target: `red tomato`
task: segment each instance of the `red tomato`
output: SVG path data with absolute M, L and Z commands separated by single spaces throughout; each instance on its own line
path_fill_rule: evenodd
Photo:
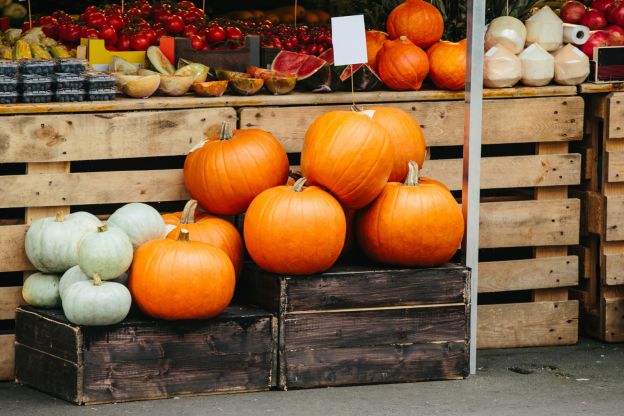
M 116 44 L 118 40 L 118 37 L 116 32 L 112 25 L 103 25 L 100 30 L 99 33 L 99 38 L 104 40 L 107 46 Z
M 150 29 L 143 30 L 142 33 L 144 35 L 147 37 L 150 44 L 151 45 L 155 44 L 157 39 L 157 35 L 156 31 L 150 28 Z
M 150 16 L 152 11 L 152 7 L 151 6 L 148 2 L 145 2 L 141 4 L 139 8 L 140 11 L 142 16 L 146 18 Z
M 113 27 L 115 31 L 119 31 L 124 25 L 123 17 L 119 14 L 112 14 L 108 16 L 107 21 L 109 25 Z
M 93 39 L 98 39 L 99 37 L 99 33 L 97 29 L 90 27 L 83 27 L 80 31 L 80 38 Z
M 131 41 L 129 37 L 125 35 L 121 35 L 123 36 L 120 36 L 116 46 L 119 51 L 129 51 L 131 47 Z
M 137 17 L 137 18 L 142 16 L 141 10 L 135 7 L 129 8 L 131 9 L 126 10 L 125 14 L 126 16 Z
M 225 29 L 226 35 L 227 41 L 239 43 L 243 41 L 244 36 L 242 32 L 239 28 L 230 26 Z
M 191 47 L 196 50 L 202 50 L 206 45 L 205 46 L 205 41 L 203 37 L 198 35 L 192 35 L 190 38 L 191 43 Z
M 168 18 L 166 24 L 165 22 L 165 27 L 168 33 L 171 34 L 176 34 L 182 32 L 183 32 L 185 25 L 184 20 L 181 16 L 177 15 L 173 15 Z
M 177 5 L 179 9 L 185 10 L 196 7 L 192 1 L 183 0 L 185 1 L 179 1 Z
M 226 38 L 226 33 L 222 26 L 214 25 L 204 30 L 205 38 L 208 43 L 213 44 L 223 42 Z
M 183 18 L 185 23 L 187 24 L 191 24 L 195 22 L 199 19 L 200 19 L 200 15 L 194 11 L 192 10 L 185 10 L 180 13 L 180 14 Z
M 89 6 L 85 9 L 84 14 L 87 15 L 97 12 L 101 11 L 100 10 L 98 7 L 91 5 L 93 6 Z
M 100 12 L 94 12 L 94 13 L 87 15 L 85 21 L 88 26 L 92 28 L 98 28 L 106 24 L 106 18 L 104 14 Z
M 198 30 L 193 24 L 186 26 L 183 32 L 182 33 L 183 37 L 190 38 L 192 37 L 190 36 L 196 35 L 198 34 Z
M 148 39 L 144 34 L 140 33 L 132 36 L 130 40 L 131 49 L 135 51 L 143 51 L 147 50 L 150 45 Z
M 143 21 L 136 24 L 137 29 L 140 31 L 151 29 L 151 25 L 147 22 Z
M 55 18 L 51 16 L 43 16 L 38 19 L 37 24 L 40 26 L 44 26 L 50 24 L 56 25 L 58 24 L 58 20 Z
M 156 39 L 157 41 L 161 39 L 160 38 L 167 35 L 167 34 L 164 28 L 161 27 L 159 28 L 154 29 L 156 33 Z

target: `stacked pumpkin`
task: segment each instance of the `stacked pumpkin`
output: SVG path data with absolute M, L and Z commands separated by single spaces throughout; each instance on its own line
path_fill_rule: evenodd
M 377 72 L 384 83 L 389 87 L 396 90 L 419 90 L 428 75 L 438 88 L 449 90 L 460 90 L 464 88 L 466 69 L 466 41 L 455 43 L 440 40 L 444 31 L 443 17 L 438 9 L 430 3 L 423 0 L 407 0 L 395 8 L 389 15 L 386 24 L 388 33 L 371 30 L 366 33 L 368 56 L 368 64 Z

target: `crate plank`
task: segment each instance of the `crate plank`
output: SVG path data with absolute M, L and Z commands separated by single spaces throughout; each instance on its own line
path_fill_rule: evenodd
M 547 98 L 498 100 L 485 100 L 484 105 L 484 116 L 483 144 L 519 143 L 581 140 L 583 131 L 583 101 L 581 97 Z M 305 132 L 314 119 L 327 111 L 346 110 L 348 106 L 340 106 L 243 108 L 240 113 L 240 127 L 245 128 L 260 128 L 272 132 L 282 143 L 289 153 L 301 152 Z M 421 103 L 395 103 L 393 106 L 406 110 L 416 118 L 422 127 L 428 146 L 457 146 L 463 143 L 464 104 L 460 102 L 435 102 Z
M 624 298 L 619 298 L 613 299 L 607 298 L 604 302 L 604 332 L 603 332 L 605 341 L 610 342 L 624 342 Z
M 624 152 L 607 152 L 606 156 L 607 158 L 607 180 L 610 182 L 624 182 Z
M 184 155 L 195 145 L 203 140 L 205 135 L 217 132 L 222 121 L 227 120 L 236 123 L 236 111 L 232 108 L 218 108 L 214 109 L 193 109 L 174 111 L 163 111 L 86 114 L 14 116 L 3 118 L 3 130 L 0 134 L 0 162 L 52 162 L 162 156 Z
M 82 334 L 79 327 L 69 323 L 64 316 L 61 311 L 53 310 L 48 311 L 43 315 L 33 308 L 28 306 L 19 307 L 16 319 L 16 328 L 20 329 L 16 335 L 16 342 L 42 352 L 48 355 L 57 357 L 65 361 L 70 361 L 74 363 L 78 363 L 82 357 L 82 350 L 84 345 L 81 340 Z
M 578 285 L 578 256 L 562 256 L 560 257 L 549 257 L 533 259 L 485 262 L 479 262 L 479 293 L 486 293 L 559 287 L 574 286 Z
M 19 343 L 15 344 L 15 363 L 19 371 L 16 375 L 16 381 L 19 383 L 33 386 L 37 386 L 37 389 L 52 395 L 74 402 L 78 401 L 81 394 L 81 386 L 72 381 L 82 377 L 83 370 L 75 363 L 67 361 L 58 357 L 49 355 L 38 350 L 30 348 Z
M 504 348 L 555 345 L 570 345 L 576 343 L 578 339 L 578 323 L 579 303 L 575 300 L 563 301 L 518 303 L 494 305 L 478 305 L 478 326 L 477 341 L 479 349 L 496 348 Z
M 620 196 L 612 195 L 614 196 L 606 196 L 606 213 L 605 236 L 605 241 L 619 241 L 624 240 L 624 195 Z
M 166 170 L 99 172 L 0 176 L 0 192 L 5 196 L 0 202 L 0 208 L 23 207 L 42 207 L 64 205 L 81 205 L 103 203 L 118 203 L 186 200 L 190 197 L 184 185 L 183 170 L 179 169 L 164 169 Z
M 15 318 L 15 310 L 23 301 L 21 293 L 22 287 L 0 287 L 0 320 L 6 320 Z
M 480 248 L 490 248 L 532 246 L 570 245 L 579 244 L 580 201 L 576 199 L 561 199 L 563 200 L 520 201 L 482 203 L 480 209 Z
M 624 93 L 614 93 L 610 95 L 608 104 L 609 106 L 608 133 L 610 139 L 624 138 Z
M 15 334 L 0 334 L 0 351 L 2 352 L 0 355 L 0 381 L 12 380 L 14 376 L 15 360 Z
M 367 347 L 360 347 L 291 351 L 283 352 L 282 370 L 285 376 L 282 380 L 287 380 L 287 384 L 281 384 L 282 388 L 320 387 L 342 385 L 367 384 L 462 378 L 468 375 L 467 346 L 463 341 L 422 344 L 402 344 Z
M 624 285 L 624 254 L 606 254 L 604 257 L 604 269 L 605 279 L 604 283 L 607 285 Z
M 25 235 L 28 225 L 5 225 L 0 227 L 0 247 L 3 247 L 0 251 L 0 272 L 7 272 L 18 271 L 33 270 L 34 268 L 26 257 L 24 250 Z

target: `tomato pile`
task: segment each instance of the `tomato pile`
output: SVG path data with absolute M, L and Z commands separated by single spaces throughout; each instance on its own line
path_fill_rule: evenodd
M 295 27 L 293 25 L 281 24 L 274 25 L 270 20 L 263 21 L 247 21 L 239 22 L 245 34 L 260 36 L 262 47 L 269 47 L 281 49 L 313 55 L 318 55 L 332 47 L 331 27 L 327 25 L 308 26 L 302 25 Z

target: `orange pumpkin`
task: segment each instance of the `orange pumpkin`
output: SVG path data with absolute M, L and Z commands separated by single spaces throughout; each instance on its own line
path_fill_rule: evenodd
M 191 240 L 207 243 L 223 250 L 228 256 L 234 265 L 236 276 L 238 277 L 242 266 L 243 254 L 243 243 L 240 235 L 236 227 L 229 222 L 221 218 L 208 214 L 202 213 L 197 210 L 197 201 L 191 200 L 186 205 L 183 212 L 180 217 L 175 216 L 178 220 L 175 228 L 168 233 L 167 237 L 172 239 L 177 240 L 180 234 L 182 228 L 189 230 Z M 165 214 L 174 216 L 176 214 Z
M 236 215 L 244 212 L 255 196 L 266 189 L 286 183 L 289 166 L 287 154 L 282 146 L 272 134 L 259 129 L 246 129 L 231 131 L 228 122 L 224 122 L 219 136 L 209 138 L 190 152 L 186 159 L 184 167 L 184 178 L 186 186 L 191 195 L 208 211 L 220 215 Z
M 439 42 L 438 42 L 433 45 L 426 50 L 426 55 L 427 53 L 428 58 L 430 58 L 432 53 L 439 47 L 447 43 L 450 43 L 447 41 L 441 41 Z
M 429 54 L 430 64 L 430 70 L 429 75 L 431 79 L 438 88 L 448 90 L 463 90 L 465 86 L 466 68 L 466 42 L 455 43 L 451 42 L 441 42 L 431 47 L 430 50 L 436 48 Z
M 323 272 L 331 267 L 339 257 L 345 240 L 346 226 L 344 211 L 338 202 L 329 194 L 318 187 L 312 186 L 304 188 L 305 178 L 301 178 L 292 186 L 280 186 L 265 191 L 256 197 L 249 207 L 244 219 L 244 236 L 248 252 L 254 261 L 263 269 L 269 272 L 292 275 L 303 275 Z
M 389 181 L 394 182 L 400 182 L 405 180 L 408 172 L 408 162 L 414 159 L 421 168 L 425 158 L 426 149 L 424 137 L 420 127 L 416 120 L 406 112 L 398 108 L 388 107 L 370 107 L 369 110 L 374 110 L 373 120 L 378 123 L 388 132 L 392 142 L 394 151 L 393 166 Z
M 384 32 L 375 30 L 368 30 L 366 33 L 366 44 L 367 48 L 368 64 L 373 70 L 377 71 L 377 54 L 386 40 L 388 40 L 388 34 Z
M 390 37 L 395 38 L 402 36 L 406 36 L 416 45 L 422 48 L 427 48 L 440 40 L 444 31 L 444 23 L 443 18 L 439 10 L 431 4 L 422 0 L 407 0 L 391 11 L 387 19 L 387 29 Z
M 415 45 L 403 35 L 400 39 L 385 41 L 377 56 L 378 73 L 383 82 L 389 87 L 395 90 L 417 90 L 421 88 L 423 82 L 429 71 L 429 61 L 425 52 L 419 47 Z
M 374 260 L 389 264 L 413 267 L 434 267 L 448 262 L 456 252 L 462 240 L 464 229 L 464 220 L 460 207 L 448 189 L 441 183 L 432 179 L 418 177 L 418 166 L 412 160 L 409 164 L 409 174 L 405 184 L 393 182 L 387 184 L 384 190 L 377 200 L 361 212 L 356 222 L 356 231 L 358 240 L 365 253 Z
M 358 209 L 373 201 L 383 188 L 391 173 L 393 164 L 393 152 L 392 143 L 388 133 L 365 112 L 355 111 L 335 111 L 326 113 L 315 120 L 306 132 L 301 159 L 302 174 L 313 184 L 320 184 L 326 188 L 347 208 Z
M 220 314 L 229 304 L 233 296 L 235 287 L 235 273 L 231 260 L 222 250 L 202 242 L 190 241 L 188 231 L 183 229 L 177 241 L 168 238 L 150 241 L 140 246 L 135 252 L 129 279 L 129 287 L 134 301 L 145 314 L 158 319 L 174 320 L 189 319 L 208 319 Z

